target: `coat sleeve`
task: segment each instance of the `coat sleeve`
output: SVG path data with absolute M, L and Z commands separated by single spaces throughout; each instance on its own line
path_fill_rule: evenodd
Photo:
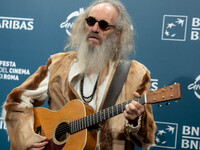
M 129 140 L 135 143 L 137 146 L 142 147 L 143 150 L 148 150 L 151 145 L 156 144 L 154 143 L 155 137 L 155 133 L 157 129 L 154 119 L 153 114 L 152 108 L 150 104 L 144 104 L 144 108 L 145 108 L 143 115 L 139 117 L 137 126 L 127 125 L 127 122 L 126 125 L 126 131 L 128 140 Z M 137 92 L 141 95 L 149 92 L 150 90 L 150 75 L 149 71 L 145 68 L 146 70 L 140 85 L 137 89 L 136 93 Z
M 29 147 L 35 142 L 39 142 L 43 140 L 44 140 L 45 137 L 43 137 L 35 133 L 33 128 L 34 126 L 34 116 L 33 107 L 36 106 L 42 105 L 48 97 L 47 91 L 48 89 L 49 76 L 48 71 L 49 65 L 51 64 L 51 60 L 50 58 L 46 65 L 42 66 L 31 76 L 22 84 L 18 87 L 12 90 L 10 94 L 8 94 L 4 107 L 6 113 L 5 116 L 5 120 L 6 122 L 8 135 L 11 142 L 11 147 L 12 145 L 13 150 L 25 150 Z

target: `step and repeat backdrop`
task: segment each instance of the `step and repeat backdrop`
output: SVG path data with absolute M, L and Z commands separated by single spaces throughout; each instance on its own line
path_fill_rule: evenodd
M 200 0 L 121 0 L 125 6 L 133 21 L 133 25 L 136 33 L 136 56 L 131 55 L 131 59 L 135 59 L 141 62 L 150 70 L 152 79 L 151 86 L 151 90 L 155 90 L 175 83 L 180 83 L 181 87 L 182 98 L 177 103 L 173 102 L 167 106 L 163 102 L 161 108 L 154 104 L 152 105 L 158 129 L 156 133 L 156 145 L 150 149 L 154 150 L 175 149 L 180 150 L 184 149 L 191 150 L 200 150 L 200 66 L 200 15 L 199 10 Z M 1 0 L 0 9 L 0 104 L 2 107 L 7 95 L 14 87 L 18 86 L 33 73 L 37 70 L 38 67 L 46 63 L 50 55 L 59 52 L 63 52 L 69 36 L 74 19 L 82 13 L 93 0 L 21 0 L 17 1 L 13 0 Z M 0 119 L 0 144 L 2 150 L 7 150 L 10 148 L 9 141 L 6 131 L 6 125 L 2 117 Z

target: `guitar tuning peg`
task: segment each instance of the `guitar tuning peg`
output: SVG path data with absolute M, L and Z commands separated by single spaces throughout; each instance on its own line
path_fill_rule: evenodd
M 162 89 L 162 92 L 165 92 L 165 89 Z
M 163 105 L 159 104 L 158 107 L 161 108 L 162 106 Z
M 170 104 L 170 102 L 167 102 L 166 105 L 169 106 Z

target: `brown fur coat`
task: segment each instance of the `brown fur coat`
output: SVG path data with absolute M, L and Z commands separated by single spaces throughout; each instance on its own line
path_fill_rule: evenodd
M 38 70 L 21 85 L 13 90 L 7 97 L 5 106 L 4 107 L 6 111 L 6 119 L 8 134 L 12 144 L 13 150 L 24 150 L 35 142 L 38 142 L 45 138 L 35 133 L 33 129 L 34 124 L 34 120 L 33 107 L 38 106 L 44 103 L 47 98 L 49 98 L 49 105 L 50 109 L 54 110 L 58 110 L 62 108 L 66 103 L 74 99 L 80 99 L 80 98 L 69 81 L 68 80 L 68 74 L 76 56 L 76 52 L 69 52 L 65 53 L 61 53 L 51 56 L 49 60 L 45 66 L 41 66 Z M 132 133 L 126 127 L 126 122 L 123 114 L 121 114 L 108 120 L 104 123 L 100 129 L 100 146 L 102 150 L 125 150 L 125 141 L 129 140 L 139 146 L 142 146 L 144 150 L 149 144 L 154 144 L 154 137 L 156 126 L 153 118 L 152 109 L 150 105 L 145 104 L 145 111 L 141 119 L 141 124 L 138 132 Z M 133 98 L 132 93 L 135 91 L 141 94 L 148 92 L 150 88 L 150 78 L 149 71 L 143 65 L 136 61 L 132 61 L 132 63 L 127 79 L 119 96 L 116 102 L 118 104 Z M 98 86 L 102 83 L 107 75 L 109 70 L 109 65 L 107 65 L 102 72 L 99 79 Z M 115 70 L 114 68 L 108 83 L 109 84 L 114 74 Z M 108 85 L 103 97 L 104 101 L 108 89 L 109 85 Z

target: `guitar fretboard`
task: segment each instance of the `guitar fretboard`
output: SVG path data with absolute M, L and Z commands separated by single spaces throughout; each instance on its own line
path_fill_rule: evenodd
M 140 104 L 144 104 L 146 100 L 146 95 L 143 95 L 139 98 L 132 99 L 126 102 L 116 105 L 109 107 L 98 112 L 79 119 L 72 122 L 71 121 L 69 125 L 70 129 L 70 134 L 72 134 L 82 130 L 98 124 L 110 118 L 120 114 L 124 112 L 125 108 L 125 106 L 133 101 L 133 100 L 139 102 Z

